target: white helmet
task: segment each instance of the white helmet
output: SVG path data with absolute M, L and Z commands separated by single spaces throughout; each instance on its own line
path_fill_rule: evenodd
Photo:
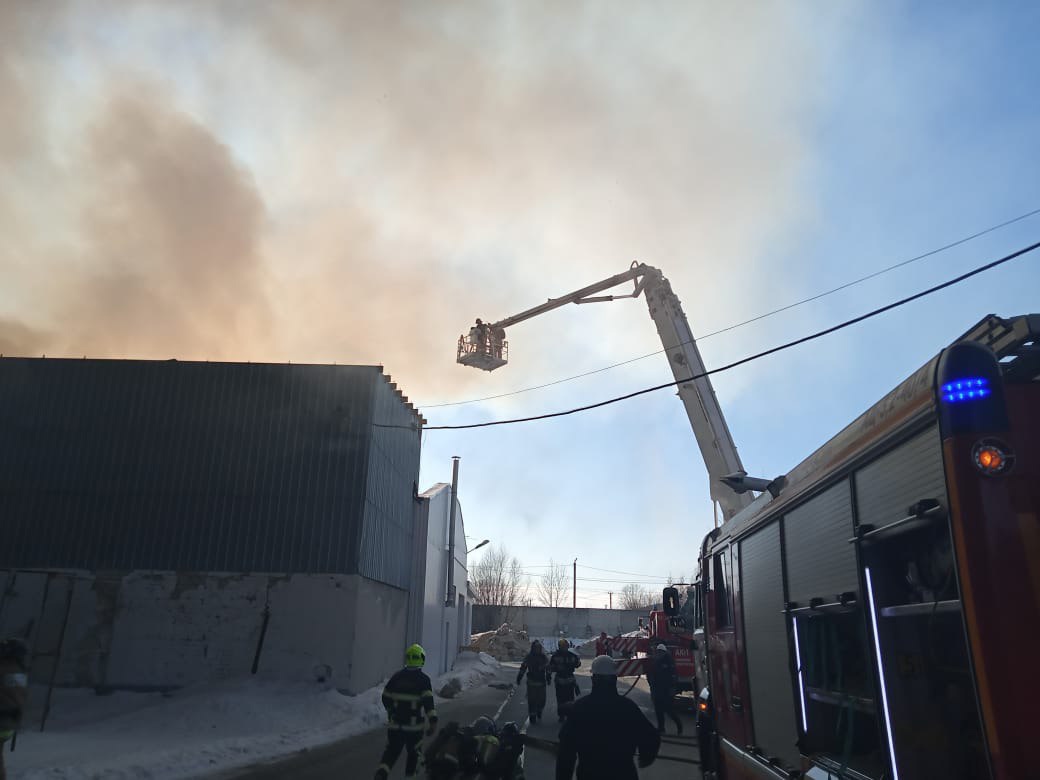
M 595 658 L 591 665 L 591 671 L 592 675 L 607 676 L 617 677 L 617 671 L 615 663 L 611 657 L 604 655 L 600 655 Z
M 667 647 L 663 643 L 658 645 L 657 645 L 656 649 L 663 652 L 667 652 Z

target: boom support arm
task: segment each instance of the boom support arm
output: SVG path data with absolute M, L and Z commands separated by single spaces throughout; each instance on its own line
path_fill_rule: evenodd
M 491 328 L 500 328 L 504 329 L 539 315 L 571 303 L 577 304 L 608 301 L 625 298 L 636 298 L 642 290 L 642 283 L 637 281 L 633 293 L 626 295 L 592 296 L 596 293 L 605 291 L 631 280 L 636 280 L 644 274 L 645 265 L 633 265 L 632 269 L 555 299 L 550 299 L 545 303 L 490 324 Z

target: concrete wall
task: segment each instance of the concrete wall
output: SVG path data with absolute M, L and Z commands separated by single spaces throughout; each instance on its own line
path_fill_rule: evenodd
M 472 615 L 472 631 L 476 633 L 496 629 L 506 621 L 516 628 L 524 628 L 532 637 L 558 636 L 561 632 L 570 637 L 594 637 L 604 630 L 611 636 L 636 630 L 639 618 L 648 619 L 649 609 L 633 610 L 615 610 L 603 609 L 535 607 L 505 607 L 489 605 L 474 605 Z
M 270 609 L 257 673 L 266 677 L 297 680 L 329 679 L 339 689 L 354 693 L 375 685 L 400 666 L 400 654 L 387 652 L 387 647 L 404 647 L 408 592 L 355 575 L 293 575 L 197 574 L 162 572 L 105 573 L 12 571 L 4 574 L 5 587 L 0 602 L 0 635 L 27 636 L 39 654 L 62 650 L 55 679 L 57 685 L 128 689 L 174 688 L 197 682 L 250 675 L 264 621 L 265 605 Z M 32 668 L 35 682 L 49 682 L 54 661 L 39 657 Z
M 427 523 L 425 593 L 423 607 L 422 643 L 427 655 L 426 672 L 432 676 L 440 675 L 452 667 L 460 645 L 468 645 L 470 628 L 467 576 L 467 563 L 465 529 L 460 505 L 456 501 L 456 517 L 454 571 L 454 599 L 452 607 L 446 607 L 449 528 L 451 501 L 451 486 L 444 483 L 438 483 L 423 493 Z

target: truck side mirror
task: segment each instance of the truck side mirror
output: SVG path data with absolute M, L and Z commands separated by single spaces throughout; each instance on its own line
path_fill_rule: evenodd
M 669 617 L 677 615 L 680 610 L 679 593 L 677 588 L 671 586 L 664 589 L 662 598 L 663 610 Z

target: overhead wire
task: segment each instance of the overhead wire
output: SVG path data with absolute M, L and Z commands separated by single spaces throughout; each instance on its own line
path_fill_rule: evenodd
M 459 430 L 516 424 L 566 416 L 602 407 L 667 388 L 678 386 L 705 377 L 717 374 L 814 340 L 846 328 L 950 287 L 1040 248 L 1040 241 L 958 276 L 914 294 L 822 330 L 683 379 L 665 383 L 594 403 L 562 411 L 517 418 L 476 423 L 452 425 L 426 426 L 424 430 Z
M 1038 208 L 961 238 L 937 248 L 893 264 L 835 287 L 697 337 L 698 341 L 702 342 L 707 339 L 733 330 L 831 295 L 892 271 L 943 252 L 1036 215 L 1040 214 L 1040 208 Z M 661 354 L 666 350 L 661 349 L 578 374 L 541 384 L 506 392 L 474 399 L 417 406 L 422 410 L 464 405 L 492 400 L 542 389 L 600 373 Z

